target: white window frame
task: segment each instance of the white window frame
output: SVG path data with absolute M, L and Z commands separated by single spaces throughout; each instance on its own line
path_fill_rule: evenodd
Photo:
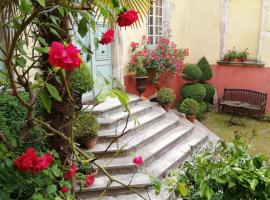
M 154 45 L 158 43 L 158 39 L 163 36 L 167 34 L 168 30 L 169 20 L 169 0 L 157 0 L 153 2 L 153 6 L 151 9 L 148 14 L 147 21 L 147 37 L 153 38 L 152 39 L 152 45 Z M 157 23 L 157 18 L 161 18 L 161 23 Z M 153 27 L 152 34 L 150 34 L 150 27 Z M 160 16 L 160 9 L 162 10 L 162 14 Z M 150 18 L 152 18 L 152 22 L 150 25 Z M 161 5 L 157 5 L 157 3 L 162 3 Z M 158 28 L 162 28 L 161 29 L 159 32 Z M 152 14 L 151 12 L 152 9 Z

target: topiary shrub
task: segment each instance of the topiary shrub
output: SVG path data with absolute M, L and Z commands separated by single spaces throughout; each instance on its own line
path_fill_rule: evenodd
M 89 69 L 86 65 L 82 65 L 81 67 L 76 69 L 72 77 L 72 83 L 73 89 L 81 94 L 85 93 L 86 92 L 90 91 L 93 89 L 94 83 L 91 71 Z
M 93 139 L 97 137 L 98 136 L 99 124 L 95 116 L 88 112 L 83 112 L 79 114 L 79 115 L 74 121 L 74 125 L 73 125 L 75 140 L 80 143 L 84 143 L 85 141 Z
M 144 77 L 148 75 L 146 74 L 148 74 L 146 69 L 143 67 L 139 66 L 137 67 L 136 68 L 136 77 Z
M 206 91 L 206 95 L 204 100 L 209 103 L 213 104 L 213 99 L 215 92 L 215 90 L 213 86 L 208 83 L 203 83 L 201 84 L 205 87 Z
M 210 65 L 205 57 L 202 57 L 197 64 L 198 66 L 201 70 L 202 74 L 200 80 L 202 81 L 206 81 L 211 79 L 212 77 L 212 70 Z
M 182 113 L 184 113 L 188 115 L 196 115 L 196 114 L 198 111 L 199 107 L 199 103 L 195 100 L 190 98 L 186 98 L 177 108 L 178 111 Z
M 201 118 L 204 113 L 206 112 L 208 107 L 206 102 L 200 102 L 198 108 L 198 112 L 197 110 L 196 116 L 197 118 Z
M 182 71 L 183 77 L 184 80 L 189 81 L 197 81 L 201 79 L 202 73 L 201 69 L 196 65 L 192 64 L 187 64 Z
M 186 84 L 182 87 L 181 92 L 182 97 L 187 98 L 191 98 L 199 102 L 202 102 L 204 99 L 206 95 L 206 90 L 204 86 L 200 83 L 197 83 L 193 84 Z
M 157 94 L 157 101 L 162 105 L 163 105 L 173 102 L 175 99 L 175 95 L 172 89 L 170 88 L 163 88 L 159 90 Z

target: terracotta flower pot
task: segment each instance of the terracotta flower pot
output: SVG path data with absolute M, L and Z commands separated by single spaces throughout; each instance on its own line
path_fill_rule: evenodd
M 240 58 L 235 58 L 233 59 L 229 60 L 232 62 L 242 62 Z
M 246 57 L 242 57 L 241 60 L 243 62 L 244 62 L 248 59 Z
M 165 111 L 168 112 L 170 109 L 170 105 L 172 104 L 168 103 L 164 105 L 162 105 Z
M 195 115 L 190 115 L 186 114 L 186 119 L 193 123 L 195 122 Z
M 95 171 L 90 174 L 87 174 L 93 177 L 93 182 L 94 182 L 96 177 L 98 173 L 98 168 L 96 168 Z
M 93 138 L 95 139 L 90 139 L 84 142 L 84 147 L 87 149 L 91 149 L 95 146 L 97 142 L 97 138 Z
M 140 95 L 141 96 L 144 91 L 145 91 L 147 82 L 148 76 L 143 76 L 145 77 L 136 77 L 136 88 Z

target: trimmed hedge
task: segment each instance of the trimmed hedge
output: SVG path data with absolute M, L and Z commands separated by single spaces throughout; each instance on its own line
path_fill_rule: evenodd
M 198 108 L 198 112 L 197 110 L 196 116 L 197 118 L 201 118 L 203 114 L 207 111 L 208 107 L 206 102 L 200 102 Z
M 203 83 L 201 84 L 205 87 L 206 91 L 206 95 L 204 100 L 209 103 L 213 104 L 213 99 L 215 92 L 215 90 L 213 86 L 208 83 Z
M 94 86 L 94 83 L 91 71 L 89 69 L 86 65 L 83 65 L 79 68 L 77 68 L 72 76 L 72 85 L 73 89 L 81 94 L 85 93 L 92 90 Z
M 164 88 L 160 89 L 157 93 L 157 101 L 162 105 L 163 105 L 173 102 L 175 100 L 175 96 L 174 91 L 170 88 Z
M 191 98 L 199 102 L 202 102 L 204 99 L 206 95 L 206 90 L 204 86 L 200 83 L 197 83 L 193 84 L 186 84 L 182 87 L 181 92 L 182 97 L 185 98 Z
M 177 110 L 182 113 L 184 113 L 190 115 L 195 115 L 198 111 L 199 107 L 199 103 L 195 100 L 190 98 L 187 98 L 183 100 L 182 103 L 177 106 Z
M 200 69 L 202 73 L 201 77 L 200 78 L 201 81 L 206 81 L 211 79 L 212 77 L 212 71 L 211 67 L 209 63 L 205 57 L 202 57 L 197 64 Z
M 189 81 L 197 81 L 201 79 L 202 73 L 201 69 L 198 66 L 194 64 L 187 64 L 182 71 L 183 77 L 184 80 Z

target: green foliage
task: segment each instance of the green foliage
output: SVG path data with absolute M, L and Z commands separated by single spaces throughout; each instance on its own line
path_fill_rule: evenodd
M 185 98 L 191 98 L 199 102 L 202 102 L 204 99 L 206 95 L 206 90 L 203 85 L 199 83 L 194 83 L 196 84 L 186 84 L 182 87 L 181 91 L 181 95 Z
M 89 69 L 86 65 L 82 65 L 80 68 L 76 69 L 72 77 L 72 85 L 74 90 L 82 94 L 93 89 L 94 83 L 91 71 Z
M 175 100 L 175 95 L 172 89 L 170 88 L 163 88 L 159 90 L 157 94 L 157 100 L 160 104 L 164 105 L 172 102 Z
M 202 81 L 206 81 L 211 79 L 212 77 L 212 71 L 211 67 L 209 63 L 205 57 L 202 57 L 197 64 L 200 69 L 201 69 L 202 73 L 202 75 L 200 79 Z
M 136 69 L 136 76 L 139 77 L 144 77 L 148 75 L 146 74 L 148 74 L 146 69 L 144 67 L 138 66 L 140 67 L 136 67 L 135 71 Z
M 196 65 L 192 64 L 187 64 L 184 68 L 182 72 L 184 80 L 189 81 L 196 81 L 200 80 L 202 76 L 202 72 L 200 68 Z
M 215 88 L 211 85 L 208 83 L 203 83 L 201 84 L 205 87 L 206 91 L 206 95 L 204 99 L 206 102 L 213 104 L 213 99 L 215 92 Z
M 186 98 L 177 108 L 179 112 L 184 113 L 188 115 L 196 115 L 198 111 L 199 107 L 200 104 L 195 100 L 190 98 Z
M 97 135 L 99 128 L 99 124 L 95 116 L 88 112 L 83 112 L 79 114 L 79 115 L 74 121 L 73 130 L 74 128 L 74 134 L 76 141 L 82 143 L 90 139 L 93 139 L 97 137 Z
M 237 135 L 235 142 L 231 143 L 219 142 L 215 148 L 211 148 L 197 155 L 190 160 L 186 162 L 181 166 L 180 171 L 170 173 L 166 181 L 167 188 L 171 193 L 175 193 L 175 195 L 184 199 L 185 200 L 191 199 L 210 200 L 216 199 L 220 200 L 225 199 L 243 200 L 266 199 L 270 199 L 270 168 L 267 162 L 268 160 L 266 156 L 253 156 L 247 153 L 247 148 Z M 187 191 L 184 194 L 183 191 Z
M 207 103 L 205 102 L 200 102 L 198 108 L 198 112 L 197 110 L 196 116 L 197 118 L 201 118 L 203 114 L 207 111 L 208 107 Z

